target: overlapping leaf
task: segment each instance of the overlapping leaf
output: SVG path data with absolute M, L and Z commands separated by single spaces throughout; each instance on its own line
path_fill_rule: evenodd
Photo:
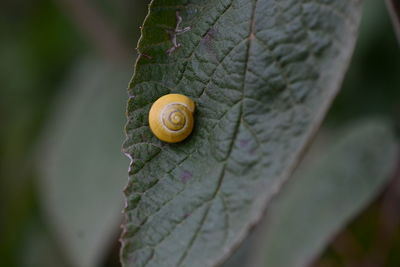
M 117 129 L 123 129 L 123 105 L 126 94 L 123 89 L 124 79 L 129 75 L 123 67 L 111 66 L 109 62 L 97 59 L 89 59 L 79 64 L 64 87 L 63 94 L 58 100 L 44 138 L 43 151 L 38 158 L 41 172 L 40 186 L 43 207 L 50 225 L 58 240 L 73 266 L 82 267 L 98 266 L 104 259 L 115 235 L 118 231 L 123 203 L 121 189 L 126 180 L 126 160 L 120 152 L 119 145 L 123 138 L 122 133 Z
M 307 266 L 323 249 L 335 234 L 379 193 L 392 177 L 398 158 L 398 143 L 393 133 L 392 127 L 386 120 L 374 119 L 356 123 L 342 130 L 322 146 L 316 146 L 308 158 L 295 173 L 294 178 L 285 184 L 281 192 L 268 208 L 267 215 L 256 232 L 258 241 L 257 246 L 252 248 L 252 263 L 246 266 L 291 267 Z

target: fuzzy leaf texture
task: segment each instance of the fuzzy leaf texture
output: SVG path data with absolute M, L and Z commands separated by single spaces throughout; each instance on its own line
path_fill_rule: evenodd
M 127 137 L 123 150 L 131 159 L 128 184 L 125 190 L 126 204 L 121 256 L 123 265 L 139 267 L 162 266 L 216 266 L 229 256 L 246 236 L 251 226 L 258 222 L 272 196 L 278 192 L 282 183 L 288 178 L 308 141 L 316 130 L 340 86 L 354 47 L 361 11 L 361 2 L 357 0 L 321 0 L 317 1 L 275 0 L 209 0 L 205 1 L 155 0 L 150 3 L 149 13 L 144 23 L 138 49 L 140 54 L 129 90 Z M 189 96 L 196 102 L 195 129 L 191 136 L 182 143 L 165 144 L 152 135 L 148 125 L 148 112 L 153 102 L 167 93 L 179 93 Z

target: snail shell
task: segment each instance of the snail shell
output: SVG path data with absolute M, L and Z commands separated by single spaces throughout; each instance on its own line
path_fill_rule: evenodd
M 149 124 L 151 130 L 156 137 L 165 142 L 172 143 L 180 142 L 189 136 L 193 129 L 194 123 L 193 114 L 195 110 L 195 103 L 189 98 L 180 94 L 170 94 L 162 96 L 152 106 L 149 113 Z

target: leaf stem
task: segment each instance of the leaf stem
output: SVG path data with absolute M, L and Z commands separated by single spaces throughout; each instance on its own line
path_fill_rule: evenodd
M 68 15 L 81 31 L 99 51 L 102 55 L 110 60 L 118 63 L 125 62 L 131 58 L 131 53 L 130 53 L 126 43 L 112 26 L 97 9 L 86 0 L 57 0 L 66 14 Z
M 386 0 L 386 4 L 393 24 L 394 30 L 396 34 L 398 40 L 400 45 L 400 0 Z

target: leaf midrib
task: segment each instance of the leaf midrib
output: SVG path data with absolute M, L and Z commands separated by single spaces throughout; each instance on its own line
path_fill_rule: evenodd
M 207 218 L 212 205 L 212 203 L 220 191 L 225 175 L 226 165 L 227 167 L 227 162 L 233 150 L 234 145 L 236 141 L 243 115 L 243 101 L 245 93 L 246 82 L 248 70 L 248 65 L 253 37 L 254 33 L 255 15 L 257 3 L 258 0 L 255 0 L 252 5 L 251 15 L 250 20 L 249 33 L 247 39 L 247 44 L 245 60 L 244 72 L 242 86 L 242 94 L 239 114 L 234 130 L 234 134 L 228 150 L 227 154 L 225 158 L 224 165 L 220 176 L 218 180 L 218 184 L 211 198 L 207 208 L 203 216 L 200 221 L 199 225 L 190 241 L 188 246 L 185 250 L 178 262 L 178 267 L 182 265 L 187 256 L 196 240 Z M 229 6 L 232 6 L 232 1 L 231 3 Z

